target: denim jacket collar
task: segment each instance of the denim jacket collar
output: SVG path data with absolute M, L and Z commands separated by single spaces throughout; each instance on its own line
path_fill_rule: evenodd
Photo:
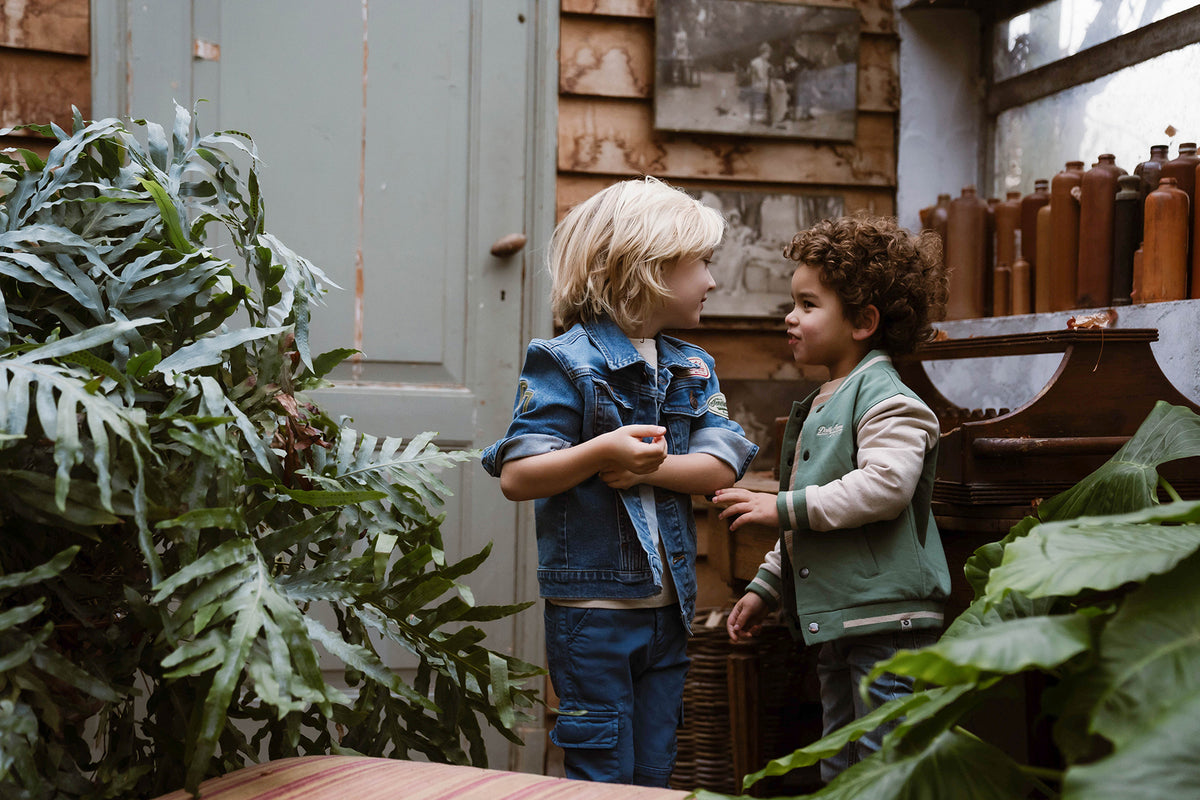
M 643 360 L 625 332 L 610 318 L 606 316 L 593 320 L 586 320 L 581 323 L 589 338 L 602 354 L 608 367 L 613 370 L 618 370 Z M 687 359 L 674 338 L 659 333 L 654 337 L 658 343 L 659 359 L 659 366 L 674 369 L 690 369 L 695 365 Z

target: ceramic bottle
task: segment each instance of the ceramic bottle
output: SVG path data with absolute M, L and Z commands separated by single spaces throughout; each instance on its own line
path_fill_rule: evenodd
M 1047 203 L 1038 209 L 1036 216 L 1037 241 L 1036 250 L 1037 261 L 1043 266 L 1033 268 L 1034 302 L 1034 311 L 1039 313 L 1051 310 L 1051 281 L 1050 274 L 1052 230 L 1051 225 L 1051 204 Z
M 1187 195 L 1190 209 L 1196 205 L 1196 170 L 1200 162 L 1200 156 L 1196 155 L 1197 146 L 1195 142 L 1187 142 L 1179 144 L 1177 157 L 1163 163 L 1161 177 L 1174 177 L 1177 183 L 1177 187 Z M 1189 236 L 1187 260 L 1190 266 L 1195 253 L 1194 236 Z M 1189 229 L 1191 226 L 1191 214 L 1189 210 Z
M 1112 290 L 1111 301 L 1113 305 L 1127 305 L 1131 303 L 1134 253 L 1141 244 L 1143 225 L 1141 199 L 1141 176 L 1127 174 L 1118 177 L 1118 190 L 1114 199 L 1112 260 Z
M 995 260 L 997 264 L 1004 263 L 1011 266 L 1016 260 L 1017 254 L 1017 237 L 1021 227 L 1021 209 L 1022 197 L 1020 191 L 1008 191 L 1004 201 L 997 204 L 994 209 L 995 239 Z
M 1076 288 L 1075 307 L 1086 308 L 1108 305 L 1112 296 L 1113 230 L 1114 206 L 1119 177 L 1126 174 L 1124 169 L 1116 165 L 1114 155 L 1106 153 L 1099 156 L 1096 164 L 1083 175 L 1080 185 L 1079 251 Z
M 949 193 L 940 193 L 937 197 L 937 201 L 930 211 L 930 222 L 929 227 L 942 239 L 943 254 L 945 253 L 946 243 L 946 228 L 949 209 L 952 198 Z
M 1074 191 L 1080 186 L 1083 174 L 1083 161 L 1067 161 L 1064 169 L 1051 178 L 1051 244 L 1049 278 L 1050 282 L 1050 311 L 1059 311 L 1073 308 L 1075 303 L 1079 248 L 1079 201 Z
M 1141 204 L 1144 204 L 1145 197 L 1158 186 L 1161 175 L 1162 166 L 1168 159 L 1168 145 L 1160 144 L 1151 146 L 1151 151 L 1149 159 L 1136 165 L 1134 169 L 1134 174 L 1138 175 L 1141 179 L 1139 191 Z
M 985 266 L 986 202 L 977 195 L 976 186 L 970 185 L 963 188 L 960 196 L 951 201 L 948 212 L 945 263 L 949 273 L 949 296 L 946 312 L 946 319 L 970 319 L 984 316 Z
M 1038 232 L 1037 223 L 1038 211 L 1049 203 L 1049 179 L 1035 179 L 1034 190 L 1021 199 L 1021 243 L 1020 254 L 1029 265 L 1031 285 L 1037 284 L 1038 260 Z M 1047 310 L 1045 307 L 1035 310 Z
M 1142 303 L 1184 299 L 1187 295 L 1188 262 L 1187 255 L 1189 208 L 1186 193 L 1178 187 L 1174 178 L 1165 176 L 1160 179 L 1160 186 L 1146 197 L 1142 268 L 1138 282 Z

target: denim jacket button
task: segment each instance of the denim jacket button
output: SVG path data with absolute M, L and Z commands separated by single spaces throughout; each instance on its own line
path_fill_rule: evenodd
M 684 562 L 686 557 L 682 554 L 677 554 L 679 555 L 674 556 L 672 560 L 673 564 L 679 564 Z
M 697 409 L 699 404 L 696 396 L 694 393 L 690 393 L 690 404 L 693 409 Z

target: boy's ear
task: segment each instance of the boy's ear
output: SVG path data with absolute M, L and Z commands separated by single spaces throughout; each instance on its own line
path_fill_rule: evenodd
M 880 320 L 880 313 L 876 306 L 872 305 L 868 305 L 860 311 L 856 319 L 853 323 L 854 327 L 852 334 L 855 341 L 865 341 L 869 339 L 876 333 Z

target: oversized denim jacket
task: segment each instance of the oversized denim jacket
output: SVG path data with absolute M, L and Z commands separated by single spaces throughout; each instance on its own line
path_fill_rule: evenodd
M 505 436 L 483 452 L 482 465 L 489 474 L 498 477 L 506 461 L 566 448 L 629 424 L 654 424 L 666 427 L 669 454 L 706 452 L 728 464 L 740 479 L 759 448 L 743 436 L 742 427 L 728 418 L 711 357 L 699 347 L 659 334 L 658 386 L 650 382 L 650 367 L 615 323 L 605 319 L 577 324 L 555 339 L 530 342 L 514 405 L 513 419 Z M 638 488 L 614 490 L 594 475 L 567 492 L 535 501 L 540 594 L 552 598 L 637 598 L 660 593 L 663 567 L 643 510 Z M 655 489 L 658 525 L 686 625 L 690 625 L 696 601 L 696 534 L 690 495 Z

